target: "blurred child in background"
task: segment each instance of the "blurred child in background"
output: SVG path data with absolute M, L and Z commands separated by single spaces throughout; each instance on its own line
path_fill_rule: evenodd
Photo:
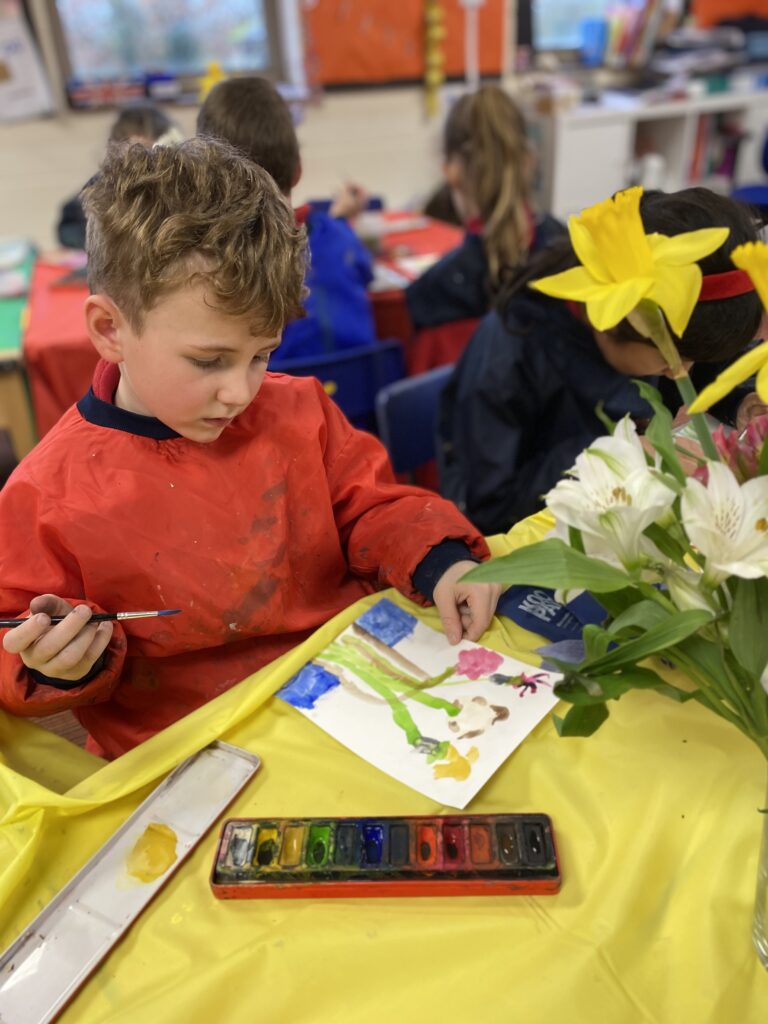
M 150 103 L 135 103 L 121 110 L 109 131 L 108 144 L 122 142 L 137 142 L 149 146 L 159 142 L 164 143 L 181 141 L 183 136 L 175 123 L 158 107 Z M 66 201 L 62 208 L 57 229 L 57 236 L 61 245 L 68 248 L 85 249 L 86 220 L 79 194 Z
M 522 114 L 512 99 L 496 85 L 485 85 L 473 94 L 462 96 L 451 109 L 445 125 L 443 140 L 444 173 L 455 206 L 468 233 L 461 246 L 441 259 L 405 291 L 410 316 L 417 330 L 486 315 L 504 270 L 524 263 L 530 251 L 536 251 L 564 230 L 552 216 L 534 217 L 528 198 L 533 159 Z
M 597 332 L 585 318 L 581 305 L 548 297 L 525 286 L 530 282 L 579 264 L 567 235 L 535 255 L 499 295 L 496 310 L 484 319 L 458 363 L 441 399 L 438 454 L 441 492 L 455 502 L 484 534 L 502 532 L 543 506 L 542 497 L 574 463 L 576 456 L 606 429 L 595 412 L 599 403 L 613 421 L 628 413 L 642 422 L 652 415 L 631 377 L 648 377 L 659 386 L 666 404 L 674 414 L 682 404 L 660 351 L 624 320 L 609 332 Z M 677 347 L 687 366 L 695 362 L 691 375 L 695 387 L 700 390 L 765 331 L 761 302 L 753 289 L 732 297 L 699 301 Z M 643 195 L 639 210 L 646 231 L 669 236 L 708 227 L 729 227 L 729 237 L 719 249 L 699 262 L 705 277 L 734 271 L 729 254 L 737 245 L 757 239 L 756 226 L 748 208 L 700 187 L 669 194 L 654 191 Z M 752 400 L 745 390 L 733 392 L 712 413 L 742 428 Z
M 270 360 L 275 367 L 287 359 L 313 357 L 332 351 L 373 344 L 376 339 L 371 305 L 367 290 L 373 275 L 370 256 L 345 219 L 357 215 L 364 207 L 366 198 L 362 190 L 348 185 L 334 201 L 327 213 L 307 206 L 296 209 L 297 222 L 306 224 L 309 244 L 309 264 L 306 280 L 309 293 L 304 302 L 306 317 L 286 324 L 281 345 Z M 271 175 L 287 198 L 300 179 L 302 170 L 298 143 L 289 107 L 271 83 L 257 76 L 226 80 L 215 86 L 200 109 L 197 121 L 197 134 L 227 141 Z

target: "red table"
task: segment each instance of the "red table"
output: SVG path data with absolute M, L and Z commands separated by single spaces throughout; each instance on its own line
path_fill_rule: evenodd
M 39 438 L 43 436 L 69 407 L 83 396 L 89 387 L 98 356 L 87 334 L 83 311 L 89 288 L 84 284 L 56 288 L 51 285 L 68 273 L 68 267 L 40 260 L 34 268 L 29 295 L 28 322 L 23 341 L 24 358 Z
M 385 234 L 377 260 L 407 278 L 414 279 L 419 274 L 410 272 L 397 260 L 401 257 L 424 257 L 432 255 L 438 258 L 460 245 L 464 232 L 459 228 L 440 221 L 403 212 L 385 212 L 382 217 L 394 227 Z M 373 292 L 372 299 L 377 338 L 398 338 L 408 348 L 414 337 L 414 329 L 407 310 L 403 289 L 398 288 L 390 290 Z M 399 219 L 409 225 L 403 230 L 393 230 Z M 416 218 L 424 224 L 420 227 L 414 227 L 413 222 Z
M 35 266 L 30 287 L 28 324 L 23 341 L 24 358 L 39 438 L 43 436 L 72 404 L 80 399 L 88 390 L 98 356 L 87 335 L 82 306 L 89 292 L 85 284 L 53 288 L 54 283 L 68 272 L 68 267 L 41 259 Z M 371 293 L 378 338 L 399 338 L 405 346 L 409 372 L 416 372 L 453 360 L 444 344 L 423 343 L 422 337 L 415 340 L 402 288 Z M 439 256 L 460 244 L 463 234 L 460 229 L 428 218 L 418 218 L 424 226 L 413 227 L 415 215 L 408 213 L 386 213 L 387 221 L 406 220 L 411 226 L 401 231 L 388 231 L 384 237 L 381 255 L 377 258 L 403 275 L 409 276 L 397 262 L 399 257 Z

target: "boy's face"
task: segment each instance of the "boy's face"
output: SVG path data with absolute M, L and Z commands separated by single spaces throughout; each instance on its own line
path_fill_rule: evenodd
M 650 376 L 670 376 L 672 372 L 665 359 L 653 344 L 630 340 L 618 341 L 608 334 L 596 331 L 594 335 L 599 349 L 607 363 L 620 373 L 629 376 L 645 377 Z M 682 364 L 686 370 L 690 369 L 692 361 L 683 359 Z
M 251 334 L 249 317 L 238 317 L 223 312 L 207 302 L 205 285 L 198 281 L 165 295 L 145 316 L 141 331 L 136 333 L 116 308 L 107 349 L 94 338 L 97 347 L 103 356 L 120 364 L 121 378 L 115 398 L 117 407 L 136 413 L 155 417 L 185 438 L 202 443 L 215 441 L 235 418 L 247 408 L 258 392 L 264 378 L 270 353 L 277 347 L 280 337 L 256 337 Z M 104 297 L 92 296 L 89 302 L 96 303 Z

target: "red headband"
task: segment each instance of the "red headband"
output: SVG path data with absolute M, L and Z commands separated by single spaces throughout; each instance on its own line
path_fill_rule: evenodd
M 702 285 L 698 301 L 714 301 L 743 295 L 755 290 L 754 285 L 748 273 L 744 270 L 736 269 L 727 272 L 705 275 L 702 280 Z

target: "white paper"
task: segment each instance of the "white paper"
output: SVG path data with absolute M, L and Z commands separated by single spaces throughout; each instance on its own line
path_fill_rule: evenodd
M 556 703 L 553 687 L 559 677 L 465 640 L 453 648 L 444 636 L 419 621 L 414 615 L 387 599 L 380 600 L 279 690 L 278 695 L 362 758 L 412 788 L 442 804 L 463 809 L 494 772 Z

